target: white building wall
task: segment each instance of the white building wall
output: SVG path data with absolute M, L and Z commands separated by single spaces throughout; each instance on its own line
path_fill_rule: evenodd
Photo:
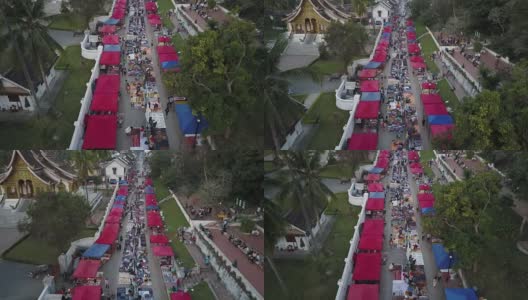
M 122 165 L 114 161 L 105 167 L 105 176 L 107 180 L 107 181 L 112 180 L 118 180 L 123 179 L 125 178 L 126 170 Z M 116 169 L 116 173 L 115 175 L 113 171 L 114 167 Z
M 385 6 L 378 4 L 372 8 L 372 17 L 375 23 L 377 21 L 385 22 L 389 20 L 389 11 Z M 381 16 L 380 16 L 378 12 L 381 12 Z

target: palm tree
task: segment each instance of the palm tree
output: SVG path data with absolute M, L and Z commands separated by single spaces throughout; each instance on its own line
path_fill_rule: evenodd
M 267 262 L 274 274 L 280 286 L 283 291 L 284 295 L 288 296 L 288 291 L 284 282 L 277 268 L 273 259 L 274 246 L 276 243 L 278 238 L 285 234 L 286 223 L 281 213 L 280 208 L 276 203 L 271 200 L 265 199 L 264 202 L 264 225 L 265 229 L 264 233 L 265 243 L 265 251 L 264 255 Z
M 366 12 L 370 2 L 370 0 L 353 0 L 353 7 L 354 11 L 361 20 L 362 18 L 362 17 Z
M 79 179 L 79 181 L 83 183 L 85 192 L 86 199 L 87 203 L 89 201 L 87 189 L 87 181 L 91 173 L 98 168 L 98 163 L 101 161 L 100 158 L 102 154 L 99 154 L 100 151 L 86 151 L 71 151 L 70 159 L 73 163 L 77 171 L 77 175 Z M 106 152 L 105 150 L 101 152 Z
M 335 195 L 332 192 L 321 180 L 320 173 L 322 169 L 321 161 L 321 153 L 316 151 L 311 151 L 297 152 L 289 151 L 282 154 L 281 158 L 286 166 L 286 168 L 277 171 L 279 177 L 284 179 L 280 187 L 280 191 L 277 197 L 282 203 L 289 213 L 299 213 L 303 216 L 304 222 L 304 228 L 313 228 L 319 220 L 320 214 L 327 205 L 329 198 L 335 199 Z

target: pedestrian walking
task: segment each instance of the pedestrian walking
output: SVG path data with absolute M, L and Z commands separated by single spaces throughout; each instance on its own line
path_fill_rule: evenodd
M 169 110 L 170 110 L 168 105 L 167 105 L 165 110 L 166 116 L 168 116 Z

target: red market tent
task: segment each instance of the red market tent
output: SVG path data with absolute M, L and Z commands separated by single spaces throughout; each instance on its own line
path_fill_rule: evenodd
M 155 3 L 153 2 L 145 2 L 145 7 L 147 11 L 156 11 L 157 9 L 157 7 Z
M 145 197 L 146 201 L 154 200 L 155 202 L 156 198 L 155 194 L 146 194 Z
M 104 25 L 100 27 L 99 30 L 100 33 L 114 33 L 116 30 L 116 26 L 114 25 Z
M 121 219 L 121 217 L 117 215 L 110 215 L 106 218 L 105 223 L 109 223 L 110 224 L 115 223 L 113 224 L 118 223 L 116 224 L 120 223 Z
M 94 94 L 92 100 L 90 108 L 91 111 L 104 112 L 111 112 L 116 113 L 118 110 L 118 95 L 119 94 L 116 93 L 112 94 Z
M 365 79 L 372 78 L 376 77 L 377 73 L 377 70 L 375 69 L 362 69 L 359 73 L 359 78 L 361 79 Z
M 167 42 L 171 42 L 171 38 L 167 36 L 159 36 L 158 38 L 158 42 L 161 42 L 159 43 L 164 42 L 164 43 Z
M 382 259 L 380 253 L 359 253 L 357 256 L 355 265 L 354 267 L 352 279 L 356 281 L 379 281 L 381 272 L 381 263 Z
M 370 80 L 366 81 L 361 81 L 360 86 L 361 93 L 362 92 L 377 92 L 380 90 L 379 87 L 379 81 L 377 80 Z
M 158 205 L 157 201 L 154 199 L 146 199 L 146 206 Z
M 103 52 L 101 55 L 99 63 L 102 65 L 119 65 L 121 60 L 121 52 Z
M 379 211 L 384 210 L 384 199 L 370 198 L 367 201 L 365 209 L 368 210 Z
M 88 285 L 90 286 L 77 286 L 72 289 L 72 299 L 75 300 L 101 300 L 102 288 L 101 286 Z
M 409 151 L 408 154 L 408 159 L 411 161 L 416 161 L 420 159 L 419 155 L 417 151 Z
M 420 62 L 424 63 L 425 61 L 423 57 L 421 56 L 411 56 L 410 59 L 411 62 Z
M 380 174 L 377 174 L 369 173 L 366 178 L 367 181 L 379 181 L 381 178 Z
M 384 149 L 385 150 L 380 150 L 379 155 L 379 157 L 385 158 L 389 158 L 390 156 L 390 150 Z
M 408 47 L 408 52 L 411 53 L 418 53 L 420 52 L 420 48 L 419 48 L 418 44 L 409 44 Z
M 111 17 L 114 19 L 117 19 L 122 20 L 124 18 L 125 14 L 124 12 L 118 11 L 119 12 L 114 12 Z
M 173 250 L 171 246 L 153 246 L 152 249 L 154 256 L 174 256 L 174 254 Z
M 422 174 L 424 173 L 423 168 L 411 168 L 411 173 L 414 174 Z
M 148 23 L 151 25 L 160 25 L 162 24 L 161 19 L 151 18 L 152 19 L 148 19 Z
M 379 157 L 377 161 L 375 166 L 379 168 L 383 168 L 384 169 L 388 167 L 389 163 L 389 162 L 388 158 Z
M 109 216 L 114 216 L 114 217 L 116 216 L 120 218 L 121 218 L 122 214 L 123 214 L 123 210 L 122 209 L 118 209 L 118 207 L 114 208 L 112 208 L 111 211 L 110 211 L 108 216 L 111 217 Z
M 363 229 L 361 234 L 362 238 L 364 236 L 383 235 L 384 229 L 384 220 L 378 219 L 368 219 L 364 221 L 363 225 Z
M 105 35 L 102 40 L 103 44 L 108 45 L 115 45 L 120 43 L 119 40 L 119 36 L 117 35 Z
M 368 192 L 383 192 L 384 190 L 383 184 L 381 183 L 371 183 L 367 185 Z
M 167 53 L 163 54 L 158 54 L 159 62 L 172 61 L 178 61 L 179 59 L 178 54 L 176 53 Z
M 161 244 L 165 244 L 169 243 L 169 240 L 166 235 L 151 235 L 150 238 L 150 242 L 152 243 Z
M 429 208 L 434 207 L 434 200 L 428 200 L 426 201 L 420 201 L 419 204 L 420 208 Z
M 359 242 L 358 249 L 361 250 L 378 250 L 378 251 L 382 250 L 383 244 L 383 238 L 380 236 L 363 236 L 365 237 L 361 237 Z
M 454 125 L 452 124 L 446 124 L 444 125 L 431 125 L 430 128 L 431 135 L 434 137 L 442 136 L 446 136 L 449 138 L 451 138 L 452 130 L 454 129 Z
M 440 95 L 438 94 L 421 94 L 420 97 L 421 100 L 424 105 L 429 104 L 439 103 L 443 103 L 443 101 Z
M 87 117 L 86 122 L 87 122 L 82 149 L 115 149 L 116 144 L 117 126 L 117 115 L 93 115 Z
M 392 27 L 388 26 L 387 26 L 383 28 L 383 32 L 392 32 Z
M 144 182 L 145 185 L 148 186 L 153 184 L 153 182 L 151 178 L 146 178 Z
M 167 45 L 165 46 L 157 46 L 157 51 L 158 55 L 161 54 L 176 53 L 175 49 L 171 46 L 167 46 Z
M 111 245 L 114 243 L 118 236 L 120 227 L 119 224 L 106 224 L 103 229 L 99 237 L 96 241 L 95 243 L 100 244 L 106 244 Z
M 100 75 L 97 79 L 94 94 L 116 94 L 119 92 L 120 86 L 120 76 L 118 75 Z
M 407 32 L 407 39 L 412 40 L 416 40 L 416 33 L 414 32 Z
M 423 90 L 424 89 L 435 89 L 437 85 L 435 83 L 431 82 L 423 82 L 421 86 Z
M 438 104 L 428 104 L 424 105 L 424 112 L 426 116 L 435 115 L 447 115 L 449 114 L 446 108 L 445 104 L 441 103 L 436 103 Z
M 420 162 L 413 162 L 409 164 L 409 167 L 412 168 L 422 168 L 422 166 Z
M 118 195 L 128 195 L 128 186 L 120 186 L 119 190 L 118 191 Z
M 347 300 L 378 300 L 380 299 L 379 294 L 379 285 L 377 284 L 351 284 L 349 287 L 348 293 Z
M 412 20 L 407 20 L 406 22 L 406 26 L 413 26 L 414 24 Z
M 351 135 L 351 137 L 348 142 L 347 149 L 350 150 L 376 150 L 378 143 L 378 135 L 375 133 L 356 133 Z
M 163 226 L 163 222 L 161 218 L 162 217 L 158 215 L 156 216 L 149 216 L 147 219 L 147 223 L 148 227 L 161 227 Z
M 431 190 L 431 186 L 423 184 L 422 184 L 420 185 L 419 186 L 419 191 L 427 191 Z
M 377 119 L 380 109 L 380 101 L 360 101 L 356 109 L 355 114 L 355 118 L 360 119 Z
M 422 62 L 412 62 L 410 63 L 412 68 L 415 69 L 424 69 L 426 68 L 426 64 Z
M 73 278 L 78 279 L 94 278 L 97 276 L 97 272 L 101 264 L 101 260 L 81 259 L 78 264 L 73 274 Z
M 434 201 L 435 199 L 434 195 L 431 193 L 419 193 L 417 196 L 417 198 L 419 202 L 424 201 Z
M 170 294 L 170 300 L 191 300 L 191 295 L 188 293 L 182 291 L 178 291 Z
M 385 62 L 386 58 L 386 53 L 380 52 L 382 53 L 375 53 L 375 54 L 371 60 L 371 61 L 376 62 Z

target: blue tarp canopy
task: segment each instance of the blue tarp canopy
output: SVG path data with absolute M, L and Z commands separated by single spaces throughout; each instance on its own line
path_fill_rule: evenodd
M 391 33 L 389 32 L 383 32 L 381 36 L 384 37 L 390 37 Z
M 446 296 L 446 300 L 477 300 L 478 298 L 474 290 L 469 288 L 446 288 L 445 291 Z
M 172 69 L 176 68 L 180 66 L 178 61 L 166 61 L 161 63 L 161 67 L 164 69 Z
M 159 210 L 159 206 L 155 205 L 150 205 L 145 208 L 148 210 Z
M 129 183 L 125 180 L 123 180 L 119 181 L 119 184 L 122 185 L 127 186 L 128 184 Z
M 408 26 L 407 29 L 408 32 L 415 32 L 415 27 L 411 26 Z
M 433 214 L 434 212 L 434 208 L 432 207 L 426 207 L 428 208 L 422 208 L 421 210 L 423 215 L 424 214 Z
M 115 204 L 111 207 L 114 208 L 122 208 L 125 206 L 121 203 L 113 203 Z
M 151 186 L 147 186 L 145 189 L 145 193 L 148 194 L 154 194 L 154 188 Z
M 372 168 L 369 172 L 374 174 L 378 174 L 382 173 L 384 169 L 383 168 L 379 168 L 376 167 Z
M 120 45 L 104 45 L 104 47 L 103 51 L 106 52 L 120 52 L 121 50 L 121 49 Z
M 431 125 L 442 125 L 453 124 L 453 120 L 451 116 L 449 115 L 431 115 L 429 116 L 428 117 L 428 123 Z
M 120 22 L 119 21 L 118 19 L 110 18 L 103 23 L 105 24 L 111 25 L 115 25 Z
M 196 133 L 200 134 L 204 129 L 208 127 L 208 123 L 203 116 L 199 118 L 200 122 L 197 122 L 198 118 L 193 114 L 191 109 L 188 104 L 176 104 L 175 109 L 178 117 L 179 125 L 180 129 L 184 135 L 188 134 L 193 135 Z
M 392 22 L 386 22 L 385 21 L 384 26 L 392 26 Z
M 370 192 L 369 194 L 369 198 L 374 198 L 378 199 L 381 198 L 385 198 L 385 193 L 383 192 Z
M 125 200 L 121 199 L 116 199 L 114 202 L 114 204 L 118 204 L 123 205 L 125 202 Z
M 447 269 L 451 267 L 455 264 L 456 260 L 456 258 L 453 253 L 453 258 L 450 263 L 449 253 L 446 250 L 442 244 L 435 243 L 432 246 L 433 253 L 435 258 L 436 264 L 439 269 Z
M 101 258 L 104 254 L 109 249 L 110 245 L 104 244 L 94 244 L 83 253 L 83 257 L 97 258 Z
M 381 97 L 381 93 L 379 92 L 363 92 L 361 95 L 361 101 L 380 101 Z
M 364 69 L 375 69 L 379 68 L 379 67 L 381 64 L 381 62 L 371 62 L 373 61 L 369 62 L 366 66 L 365 64 Z
M 121 200 L 119 201 L 126 200 L 126 196 L 124 195 L 117 195 L 115 198 L 115 200 Z

